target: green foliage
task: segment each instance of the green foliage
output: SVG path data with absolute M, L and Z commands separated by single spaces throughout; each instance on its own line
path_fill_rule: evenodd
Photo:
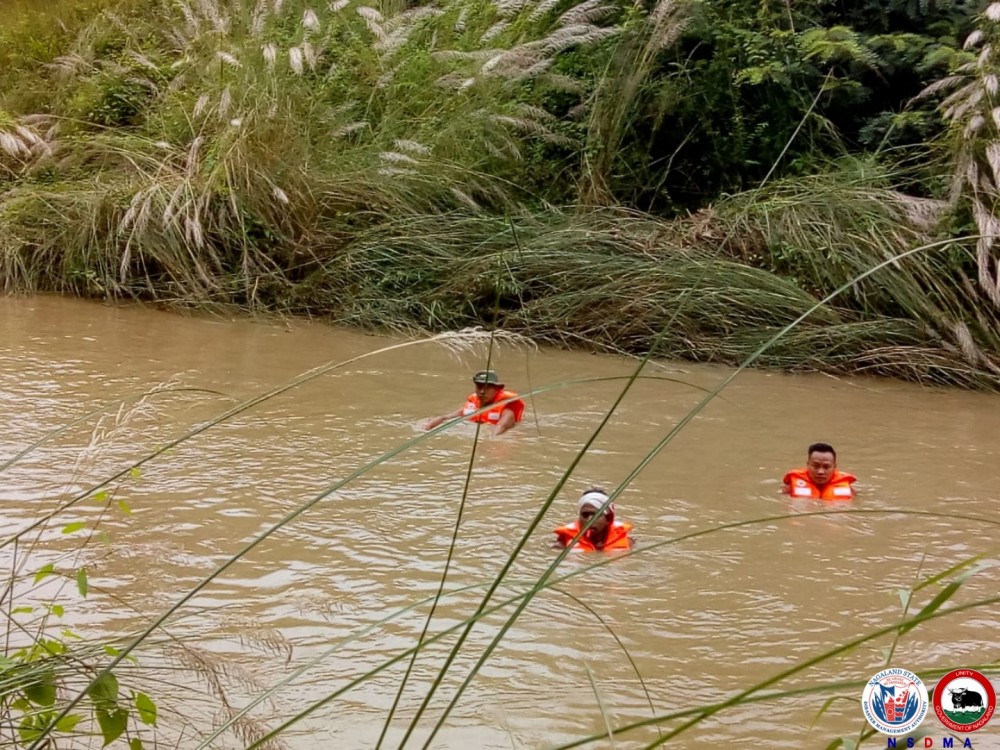
M 928 83 L 950 72 L 964 56 L 956 41 L 969 22 L 969 10 L 949 4 L 886 9 L 882 3 L 855 4 L 843 9 L 835 5 L 703 1 L 698 4 L 676 48 L 659 56 L 659 65 L 636 105 L 639 114 L 622 149 L 613 194 L 630 205 L 661 211 L 697 208 L 723 194 L 753 187 L 777 164 L 778 174 L 795 175 L 802 155 L 810 159 L 890 146 L 926 149 L 926 143 L 942 131 L 942 123 L 927 102 L 911 113 L 910 102 Z
M 77 584 L 77 588 L 81 596 L 82 597 L 86 597 L 88 592 L 88 581 L 86 569 L 85 567 L 81 567 L 77 572 L 76 580 Z
M 98 73 L 92 77 L 79 82 L 72 97 L 65 105 L 65 112 L 68 117 L 87 123 L 104 127 L 127 127 L 139 124 L 144 105 L 149 97 L 149 91 L 142 84 L 112 75 Z
M 49 561 L 29 575 L 13 574 L 7 581 L 8 600 L 6 646 L 0 661 L 0 715 L 9 726 L 16 727 L 17 738 L 11 737 L 12 747 L 46 746 L 77 747 L 80 738 L 99 732 L 103 746 L 128 744 L 130 748 L 142 747 L 142 727 L 156 727 L 159 712 L 155 701 L 145 692 L 130 690 L 126 699 L 113 665 L 119 651 L 112 644 L 90 641 L 59 622 L 66 615 L 67 607 L 55 599 L 32 605 L 16 605 L 24 594 L 35 600 L 46 583 L 56 578 L 75 582 L 81 599 L 90 593 L 86 566 L 68 571 Z M 18 557 L 23 554 L 29 562 L 37 547 L 38 539 L 23 538 L 30 528 L 3 540 L 2 547 L 20 539 L 21 547 L 14 545 L 13 571 L 25 565 Z M 90 532 L 81 538 L 81 548 L 99 538 L 91 524 L 74 521 L 62 525 L 63 536 L 86 530 Z M 148 393 L 141 395 L 132 410 L 119 409 L 113 426 L 101 429 L 102 439 L 106 439 L 133 414 L 138 412 Z M 111 508 L 111 492 L 86 492 L 89 497 Z M 42 444 L 37 443 L 0 466 L 1 472 Z M 65 590 L 61 587 L 51 587 L 58 597 Z M 22 589 L 22 578 L 31 585 Z M 81 684 L 88 687 L 80 694 Z
M 140 720 L 145 724 L 156 727 L 158 714 L 156 705 L 150 697 L 144 693 L 139 692 L 134 695 L 135 708 L 138 712 Z
M 910 101 L 926 85 L 971 58 L 958 44 L 969 23 L 969 10 L 958 4 L 725 2 L 626 4 L 456 1 L 394 9 L 347 3 L 206 3 L 189 6 L 166 2 L 101 14 L 63 39 L 48 67 L 18 68 L 11 93 L 51 82 L 39 112 L 14 107 L 0 117 L 0 276 L 6 289 L 40 289 L 303 312 L 372 327 L 448 328 L 486 321 L 498 304 L 504 323 L 549 339 L 643 352 L 692 279 L 709 279 L 678 336 L 661 342 L 667 354 L 727 362 L 739 360 L 808 299 L 819 298 L 889 253 L 971 224 L 972 206 L 932 211 L 934 226 L 900 208 L 942 195 L 950 179 L 929 156 L 945 121 L 931 100 Z M 846 292 L 831 314 L 839 327 L 804 327 L 773 349 L 768 365 L 876 370 L 916 379 L 983 384 L 999 352 L 993 313 L 965 289 L 977 270 L 965 243 L 954 243 L 893 277 L 887 272 Z M 564 282 L 566 270 L 587 264 L 630 278 L 655 279 L 626 321 L 608 327 L 589 291 Z M 675 252 L 648 273 L 622 216 L 641 216 L 635 223 Z M 532 238 L 524 257 L 513 256 L 505 215 Z M 871 174 L 846 185 L 832 161 L 870 165 Z M 573 253 L 547 243 L 561 231 L 574 238 Z
M 102 673 L 87 690 L 89 705 L 80 712 L 68 712 L 58 699 L 60 688 L 70 680 L 79 656 L 93 656 L 86 651 L 76 655 L 62 640 L 41 637 L 28 647 L 12 651 L 0 662 L 0 712 L 16 720 L 19 739 L 26 746 L 44 737 L 71 737 L 79 733 L 88 715 L 96 724 L 103 738 L 103 747 L 112 744 L 124 734 L 133 718 L 151 727 L 156 725 L 157 709 L 155 703 L 144 693 L 135 693 L 134 700 L 135 710 L 120 700 L 118 680 L 111 671 Z M 129 743 L 142 742 L 137 736 Z

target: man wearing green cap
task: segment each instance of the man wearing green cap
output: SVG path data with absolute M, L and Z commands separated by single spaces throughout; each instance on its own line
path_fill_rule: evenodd
M 425 424 L 425 429 L 430 430 L 447 420 L 467 415 L 470 421 L 494 425 L 494 435 L 500 435 L 522 420 L 525 407 L 524 403 L 515 392 L 505 390 L 495 370 L 483 370 L 473 376 L 475 392 L 469 396 L 464 406 L 454 412 L 431 419 Z M 491 407 L 483 411 L 479 412 L 486 407 Z

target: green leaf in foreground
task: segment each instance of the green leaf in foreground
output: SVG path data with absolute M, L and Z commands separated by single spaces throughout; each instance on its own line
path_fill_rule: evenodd
M 129 746 L 130 750 L 143 750 L 143 743 L 141 739 L 137 738 L 134 738 L 129 741 Z
M 120 708 L 110 712 L 102 709 L 97 709 L 96 713 L 99 726 L 101 730 L 104 741 L 103 746 L 106 746 L 113 742 L 124 733 L 127 724 L 128 714 L 127 710 Z
M 118 508 L 126 515 L 132 515 L 132 510 L 128 503 L 124 500 L 119 500 L 117 504 Z
M 28 686 L 24 690 L 25 695 L 30 701 L 36 705 L 46 707 L 50 707 L 55 704 L 56 694 L 56 687 L 53 676 L 50 674 L 44 677 L 44 679 Z
M 86 568 L 79 568 L 76 578 L 78 590 L 81 596 L 85 598 L 88 592 L 88 582 Z
M 117 708 L 117 701 L 119 690 L 119 686 L 118 681 L 114 674 L 109 672 L 102 675 L 88 688 L 87 693 L 94 702 L 96 707 L 106 712 L 106 713 Z
M 42 734 L 33 716 L 26 716 L 22 718 L 18 728 L 18 732 L 25 743 L 31 742 L 36 739 Z
M 957 592 L 964 582 L 964 577 L 961 577 L 951 582 L 941 591 L 918 613 L 917 617 L 901 627 L 899 631 L 901 635 L 907 633 L 919 624 L 920 619 L 927 617 L 935 612 Z
M 54 567 L 52 563 L 47 563 L 36 572 L 34 576 L 34 583 L 37 583 L 49 576 L 54 574 Z
M 87 528 L 87 523 L 80 521 L 67 524 L 62 528 L 61 533 L 65 535 L 71 534 L 81 530 Z
M 824 702 L 814 718 L 810 725 L 810 729 L 812 729 L 823 715 L 829 710 L 834 703 L 843 701 L 852 702 L 852 700 L 842 696 L 833 696 L 824 701 Z
M 56 730 L 60 732 L 67 733 L 72 732 L 77 725 L 82 720 L 82 716 L 73 714 L 69 714 L 60 719 L 56 724 Z
M 135 705 L 139 715 L 140 720 L 147 725 L 156 726 L 157 718 L 157 707 L 150 697 L 144 693 L 138 692 L 135 696 Z

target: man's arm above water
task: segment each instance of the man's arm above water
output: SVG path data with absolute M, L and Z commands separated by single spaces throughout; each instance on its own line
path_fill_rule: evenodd
M 424 426 L 424 430 L 431 430 L 438 426 L 447 420 L 459 417 L 463 414 L 463 408 L 458 409 L 453 412 L 433 418 L 427 421 Z
M 494 434 L 498 436 L 510 429 L 516 422 L 515 411 L 511 408 L 505 408 L 502 412 L 495 427 Z

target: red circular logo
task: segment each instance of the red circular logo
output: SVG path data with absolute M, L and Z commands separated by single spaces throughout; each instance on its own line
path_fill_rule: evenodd
M 996 709 L 996 694 L 992 684 L 984 675 L 977 671 L 969 669 L 958 669 L 950 672 L 942 677 L 933 690 L 933 709 L 939 720 L 950 730 L 961 733 L 969 733 L 980 729 L 988 723 Z

